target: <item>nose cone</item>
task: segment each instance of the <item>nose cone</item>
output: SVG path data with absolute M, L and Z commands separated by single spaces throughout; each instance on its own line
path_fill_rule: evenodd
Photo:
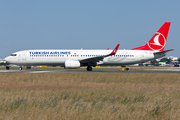
M 4 59 L 4 60 L 9 63 L 11 62 L 11 57 L 9 56 Z

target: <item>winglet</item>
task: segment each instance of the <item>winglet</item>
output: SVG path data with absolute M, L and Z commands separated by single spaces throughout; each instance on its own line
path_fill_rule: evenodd
M 120 45 L 119 43 L 115 48 L 111 53 L 111 54 L 108 55 L 115 55 Z

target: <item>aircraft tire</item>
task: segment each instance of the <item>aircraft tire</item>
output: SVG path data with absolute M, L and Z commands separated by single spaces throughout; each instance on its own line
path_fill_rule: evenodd
M 9 66 L 6 66 L 6 70 L 9 70 Z
M 22 70 L 22 67 L 19 67 L 19 70 Z
M 31 69 L 31 67 L 27 67 L 26 69 Z
M 92 67 L 90 66 L 88 66 L 87 69 L 87 71 L 92 71 Z

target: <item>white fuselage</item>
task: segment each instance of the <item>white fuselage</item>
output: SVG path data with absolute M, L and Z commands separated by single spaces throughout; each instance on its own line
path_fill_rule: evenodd
M 8 63 L 17 65 L 21 66 L 25 66 L 44 65 L 57 65 L 64 66 L 65 61 L 71 60 L 72 61 L 80 61 L 84 59 L 91 58 L 95 57 L 109 54 L 113 50 L 23 50 L 25 51 L 21 51 L 13 53 L 12 55 L 5 58 L 5 59 Z M 135 50 L 118 50 L 116 54 L 117 55 L 114 55 L 106 57 L 101 61 L 97 62 L 97 65 L 128 65 L 146 62 L 147 61 L 159 58 L 164 56 L 165 54 L 154 55 L 153 53 L 156 51 Z

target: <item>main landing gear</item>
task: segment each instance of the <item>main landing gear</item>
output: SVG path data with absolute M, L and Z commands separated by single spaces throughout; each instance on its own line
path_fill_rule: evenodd
M 31 69 L 31 67 L 29 66 L 27 66 L 26 69 Z
M 92 67 L 90 66 L 89 65 L 86 69 L 88 70 L 86 71 L 92 71 Z
M 6 66 L 6 70 L 9 70 L 9 66 Z

